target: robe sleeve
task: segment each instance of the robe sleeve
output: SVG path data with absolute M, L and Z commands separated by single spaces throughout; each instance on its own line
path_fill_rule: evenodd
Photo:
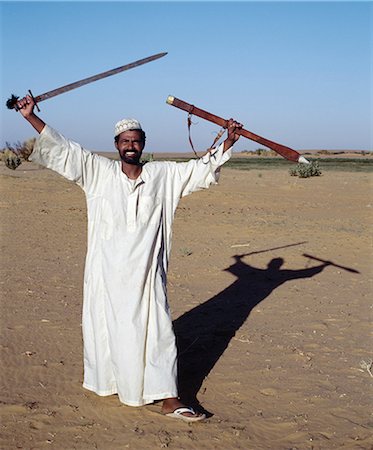
M 201 158 L 188 161 L 188 162 L 176 164 L 176 182 L 178 185 L 180 197 L 186 196 L 196 191 L 207 188 L 212 184 L 217 184 L 219 179 L 220 171 L 220 167 L 231 157 L 232 149 L 229 149 L 225 152 L 223 152 L 223 143 L 216 149 L 214 149 L 207 153 Z
M 55 171 L 67 179 L 76 183 L 87 193 L 94 193 L 99 185 L 101 178 L 110 164 L 109 159 L 90 152 L 81 147 L 79 144 L 67 139 L 51 127 L 46 124 L 35 143 L 34 148 L 29 160 L 39 164 Z

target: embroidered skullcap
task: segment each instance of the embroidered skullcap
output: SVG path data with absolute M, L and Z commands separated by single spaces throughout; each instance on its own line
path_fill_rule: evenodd
M 124 119 L 115 124 L 115 137 L 119 135 L 123 132 L 130 130 L 142 130 L 141 124 L 135 119 Z

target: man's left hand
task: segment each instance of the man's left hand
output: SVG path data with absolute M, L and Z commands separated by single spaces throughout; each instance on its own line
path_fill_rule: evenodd
M 244 126 L 240 123 L 231 118 L 228 121 L 228 122 L 227 128 L 228 134 L 227 138 L 224 143 L 224 151 L 228 150 L 229 148 L 233 146 L 235 142 L 239 139 L 240 135 L 237 131 L 237 130 L 241 130 Z

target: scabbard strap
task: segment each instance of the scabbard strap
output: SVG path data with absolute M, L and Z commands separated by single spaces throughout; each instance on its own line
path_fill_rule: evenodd
M 200 158 L 195 149 L 191 138 L 191 131 L 192 119 L 191 121 L 192 113 L 190 112 L 189 111 L 187 119 L 188 129 L 188 135 L 189 141 L 194 153 L 198 159 L 199 158 Z
M 189 108 L 187 120 L 188 128 L 188 136 L 189 142 L 193 150 L 193 151 L 197 158 L 201 158 L 200 157 L 197 153 L 194 147 L 191 136 L 191 126 L 193 123 L 191 117 L 192 119 L 192 114 L 194 107 L 195 106 L 191 105 L 191 108 Z M 207 151 L 211 151 L 212 150 L 223 135 L 225 131 L 225 127 L 221 128 L 214 140 L 212 144 L 208 149 Z

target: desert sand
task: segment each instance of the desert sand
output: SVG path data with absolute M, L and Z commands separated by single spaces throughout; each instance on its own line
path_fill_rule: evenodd
M 184 198 L 180 203 L 175 220 L 168 290 L 180 355 L 180 388 L 184 397 L 207 412 L 209 417 L 205 423 L 189 424 L 162 416 L 159 406 L 133 408 L 122 405 L 116 396 L 100 397 L 82 388 L 82 343 L 81 330 L 82 284 L 86 242 L 86 214 L 84 194 L 79 187 L 48 170 L 31 163 L 24 163 L 13 172 L 1 164 L 2 271 L 1 276 L 1 449 L 8 449 L 197 449 L 293 450 L 368 449 L 373 448 L 372 378 L 368 370 L 372 354 L 372 173 L 325 172 L 321 177 L 302 179 L 290 176 L 286 170 L 243 171 L 223 168 L 219 185 Z

